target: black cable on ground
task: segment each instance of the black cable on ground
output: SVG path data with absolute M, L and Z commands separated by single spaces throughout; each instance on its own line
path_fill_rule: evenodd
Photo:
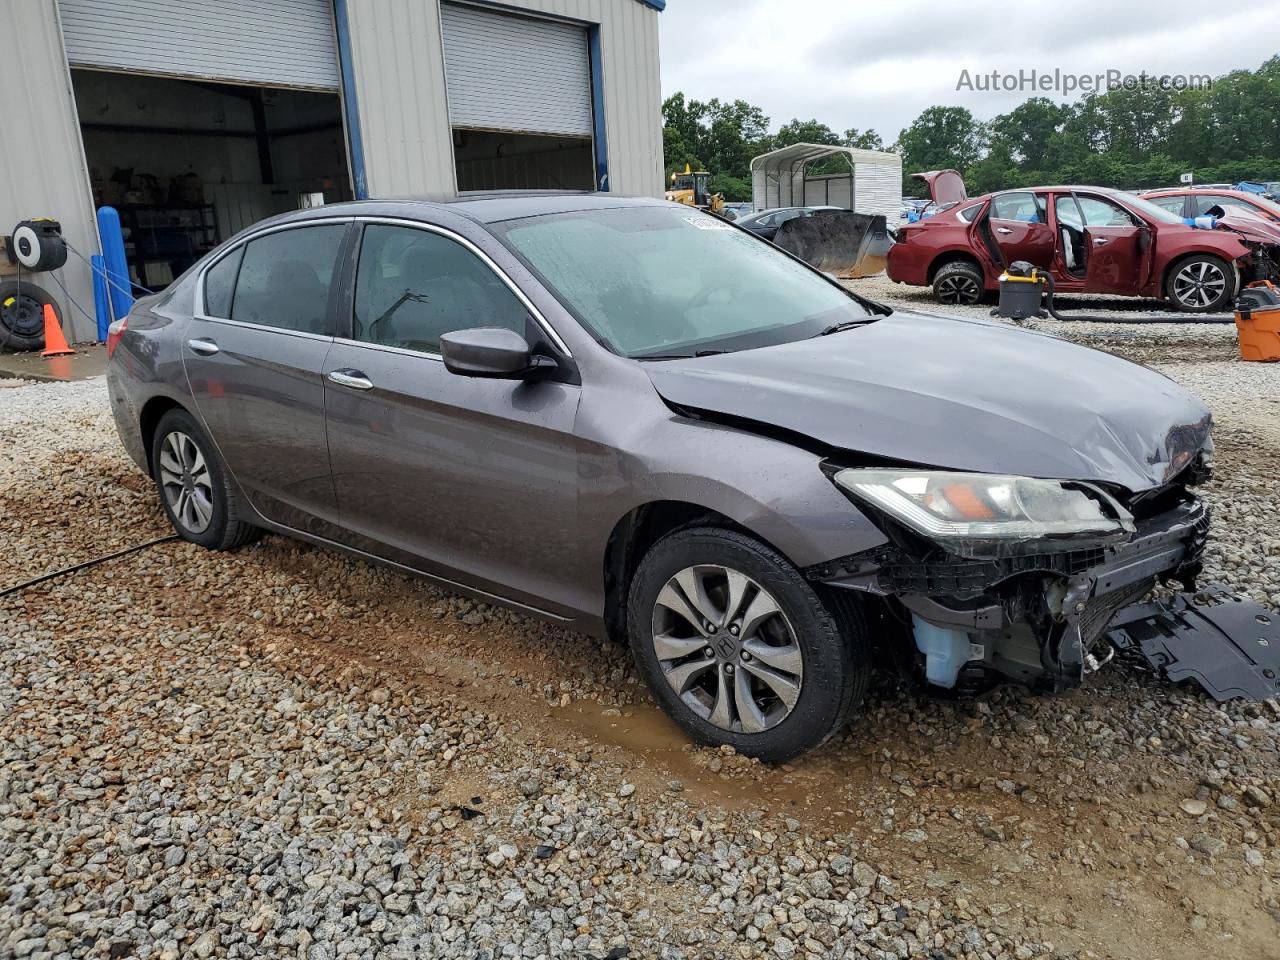
M 125 548 L 118 551 L 51 572 L 42 575 L 27 581 L 0 590 L 0 598 L 53 579 L 54 579 L 161 544 L 179 539 L 175 533 Z

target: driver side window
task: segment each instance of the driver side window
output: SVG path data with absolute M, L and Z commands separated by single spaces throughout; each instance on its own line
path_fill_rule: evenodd
M 1086 227 L 1104 227 L 1133 226 L 1137 225 L 1134 217 L 1116 203 L 1097 197 L 1086 195 L 1078 195 L 1078 199 Z
M 353 334 L 354 340 L 439 355 L 441 335 L 452 331 L 482 327 L 502 327 L 527 335 L 529 316 L 522 303 L 494 272 L 461 243 L 427 230 L 371 223 L 364 228 L 356 280 Z

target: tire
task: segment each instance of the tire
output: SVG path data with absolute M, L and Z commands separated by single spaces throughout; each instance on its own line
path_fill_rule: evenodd
M 779 764 L 818 746 L 839 729 L 865 693 L 870 672 L 868 645 L 861 622 L 848 617 L 844 633 L 836 616 L 795 568 L 775 550 L 741 533 L 714 527 L 696 527 L 677 531 L 659 540 L 644 556 L 629 585 L 627 631 L 633 658 L 659 704 L 694 741 L 706 745 L 730 745 L 743 754 Z M 716 622 L 694 625 L 698 611 L 687 603 L 691 594 Z M 736 588 L 737 609 L 727 602 Z
M 1237 279 L 1235 268 L 1219 257 L 1207 254 L 1196 254 L 1179 261 L 1170 269 L 1165 282 L 1165 298 L 1179 311 L 1191 313 L 1206 313 L 1221 312 L 1229 308 L 1234 298 Z
M 242 508 L 228 473 L 204 430 L 190 414 L 181 409 L 171 409 L 163 415 L 156 427 L 152 441 L 151 458 L 154 481 L 163 507 L 176 533 L 184 539 L 212 550 L 230 550 L 245 544 L 261 535 L 261 529 L 241 520 Z
M 980 304 L 985 294 L 985 279 L 981 270 L 970 261 L 953 261 L 942 266 L 935 274 L 932 286 L 935 298 L 940 304 L 968 306 Z
M 17 352 L 38 350 L 44 348 L 43 306 L 51 305 L 60 324 L 63 320 L 59 306 L 44 289 L 27 280 L 0 282 L 0 349 Z

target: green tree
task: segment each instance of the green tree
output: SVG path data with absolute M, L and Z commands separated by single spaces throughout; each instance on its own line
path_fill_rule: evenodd
M 850 128 L 845 131 L 842 141 L 843 145 L 860 149 L 883 151 L 885 147 L 879 133 L 873 129 L 862 131 L 856 128 Z
M 966 108 L 935 106 L 928 108 L 908 127 L 899 134 L 896 149 L 903 155 L 904 173 L 950 168 L 965 171 L 981 158 L 986 144 L 986 129 Z M 923 195 L 924 185 L 912 178 L 904 182 L 904 190 L 915 195 Z
M 1053 137 L 1071 115 L 1071 108 L 1065 104 L 1057 105 L 1046 98 L 1035 97 L 1025 101 L 1009 113 L 999 115 L 990 122 L 990 149 L 993 154 L 1002 153 L 1025 169 L 1041 170 L 1045 167 L 1046 155 Z

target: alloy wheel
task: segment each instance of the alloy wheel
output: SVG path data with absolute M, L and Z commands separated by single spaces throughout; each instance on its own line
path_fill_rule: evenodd
M 1182 267 L 1175 276 L 1173 286 L 1174 295 L 1181 304 L 1188 307 L 1203 309 L 1217 301 L 1226 287 L 1227 279 L 1221 268 L 1215 264 L 1201 259 Z
M 982 291 L 979 285 L 971 276 L 956 275 L 943 278 L 937 285 L 937 295 L 939 300 L 945 304 L 964 305 L 970 305 L 975 304 L 981 299 Z
M 775 597 L 757 582 L 737 570 L 722 565 L 697 565 L 680 570 L 666 583 L 655 601 L 652 619 L 652 644 L 663 675 L 674 691 L 693 712 L 716 727 L 736 733 L 756 734 L 779 724 L 792 712 L 799 698 L 804 672 L 803 654 L 793 630 Z
M 161 487 L 172 514 L 183 528 L 193 534 L 203 533 L 213 520 L 213 493 L 210 473 L 202 451 L 189 434 L 175 430 L 165 436 L 161 445 L 159 461 Z

